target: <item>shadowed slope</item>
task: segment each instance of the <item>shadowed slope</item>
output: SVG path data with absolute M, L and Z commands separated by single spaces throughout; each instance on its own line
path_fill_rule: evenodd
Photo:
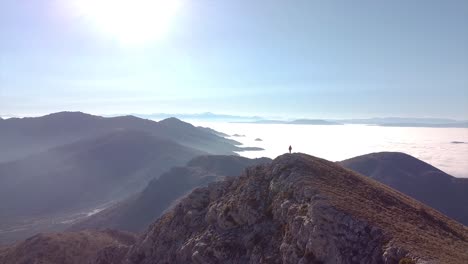
M 266 158 L 258 159 L 250 159 L 237 156 L 200 156 L 193 159 L 183 167 L 174 167 L 157 179 L 152 180 L 144 190 L 140 194 L 88 218 L 72 227 L 71 230 L 113 228 L 132 231 L 142 231 L 146 229 L 150 223 L 154 221 L 177 200 L 195 187 L 204 186 L 211 182 L 224 179 L 226 177 L 240 175 L 246 167 L 270 162 L 272 160 Z
M 159 122 L 130 116 L 110 117 L 108 118 L 86 114 L 79 112 L 61 112 L 40 117 L 28 118 L 12 118 L 0 121 L 0 148 L 3 150 L 0 153 L 0 161 L 5 161 L 17 159 L 31 154 L 36 153 L 81 139 L 110 133 L 117 130 L 126 129 L 144 131 L 160 138 L 176 141 L 177 143 L 213 154 L 231 154 L 241 148 L 235 146 L 238 142 L 221 137 L 215 133 L 205 129 L 198 128 L 174 118 L 170 118 Z
M 455 178 L 432 166 L 407 154 L 395 152 L 379 152 L 360 156 L 339 162 L 341 165 L 381 182 L 414 198 L 436 209 L 462 223 L 468 226 L 468 179 Z
M 202 152 L 182 146 L 171 141 L 157 138 L 145 132 L 137 131 L 119 130 L 106 135 L 80 141 L 44 152 L 18 161 L 0 164 L 0 229 L 11 229 L 11 225 L 22 225 L 30 219 L 42 217 L 54 217 L 58 215 L 76 213 L 82 210 L 89 210 L 96 206 L 118 199 L 122 199 L 142 190 L 152 178 L 156 177 L 171 167 L 185 163 Z M 0 233 L 0 240 L 14 239 L 16 232 Z M 23 229 L 19 237 L 31 235 L 30 233 L 23 234 Z

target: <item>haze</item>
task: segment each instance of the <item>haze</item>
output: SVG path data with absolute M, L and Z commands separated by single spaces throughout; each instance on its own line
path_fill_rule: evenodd
M 77 110 L 99 114 L 143 113 L 163 112 L 192 113 L 210 111 L 228 114 L 268 115 L 290 117 L 344 118 L 384 116 L 468 118 L 468 2 L 463 0 L 439 1 L 335 1 L 239 1 L 179 0 L 175 6 L 173 1 L 99 1 L 51 0 L 23 1 L 5 0 L 0 2 L 0 110 L 2 115 L 37 115 L 66 110 Z M 152 16 L 143 10 L 153 9 Z

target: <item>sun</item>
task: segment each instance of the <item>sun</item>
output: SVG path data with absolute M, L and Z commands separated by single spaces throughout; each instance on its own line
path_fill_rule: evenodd
M 79 15 L 90 22 L 98 30 L 115 38 L 120 42 L 127 44 L 141 44 L 156 40 L 163 37 L 169 30 L 182 4 L 180 0 L 75 0 L 75 8 Z

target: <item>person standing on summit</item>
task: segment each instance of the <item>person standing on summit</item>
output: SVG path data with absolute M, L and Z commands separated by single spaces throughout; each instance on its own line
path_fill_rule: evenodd
M 291 155 L 292 148 L 290 144 L 289 148 L 289 152 Z

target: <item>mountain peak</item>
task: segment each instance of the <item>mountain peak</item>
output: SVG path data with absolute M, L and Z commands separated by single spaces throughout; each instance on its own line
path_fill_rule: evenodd
M 44 116 L 44 117 L 55 118 L 102 118 L 102 117 L 89 114 L 78 111 L 61 111 L 63 112 L 58 112 L 49 114 Z
M 170 118 L 166 118 L 158 122 L 167 123 L 186 123 L 184 122 L 179 119 L 175 117 L 168 117 Z
M 189 123 L 187 123 L 179 119 L 174 117 L 170 117 L 162 120 L 158 122 L 158 124 L 166 127 L 181 128 L 191 128 L 194 126 Z
M 418 180 L 427 179 L 450 180 L 455 177 L 449 175 L 427 163 L 407 154 L 399 152 L 378 152 L 364 155 L 345 160 L 340 162 L 344 166 L 364 174 L 372 177 L 376 174 L 383 170 L 389 175 L 383 175 L 393 181 L 398 180 Z M 383 182 L 391 185 L 391 182 Z
M 467 228 L 432 209 L 384 185 L 325 160 L 303 154 L 285 154 L 277 158 L 269 165 L 258 166 L 248 169 L 244 175 L 194 190 L 186 199 L 152 225 L 148 231 L 129 253 L 128 260 L 132 263 L 146 263 L 152 259 L 158 259 L 163 263 L 356 263 L 397 263 L 405 257 L 417 261 L 434 261 L 438 263 L 463 263 L 467 261 L 468 232 Z

